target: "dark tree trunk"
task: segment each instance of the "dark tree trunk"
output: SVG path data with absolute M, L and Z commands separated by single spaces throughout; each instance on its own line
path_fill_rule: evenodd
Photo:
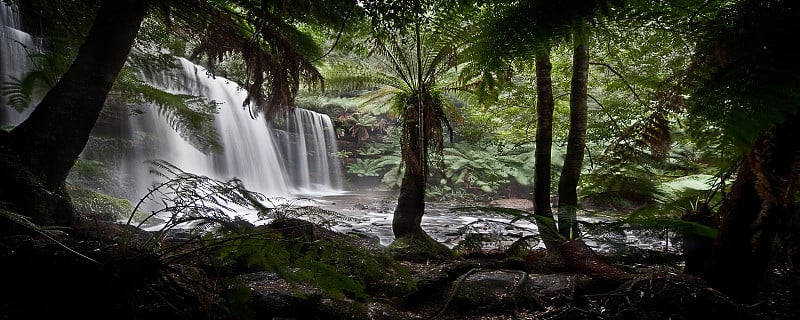
M 534 212 L 538 229 L 547 249 L 553 251 L 558 246 L 558 232 L 553 215 L 550 202 L 551 194 L 551 162 L 552 134 L 554 103 L 552 88 L 551 73 L 552 66 L 548 50 L 544 50 L 536 55 L 536 81 L 537 103 L 536 109 L 537 119 L 534 178 Z
M 567 149 L 558 187 L 558 228 L 561 235 L 568 239 L 572 239 L 578 235 L 578 227 L 576 223 L 577 201 L 577 189 L 583 165 L 587 123 L 588 77 L 589 55 L 588 49 L 589 33 L 588 23 L 582 21 L 574 33 L 574 45 L 570 102 L 570 124 Z
M 390 249 L 396 259 L 401 260 L 426 261 L 433 260 L 445 260 L 452 257 L 452 253 L 449 248 L 433 239 L 420 227 L 425 208 L 425 199 L 428 171 L 427 159 L 428 141 L 432 126 L 439 123 L 421 121 L 420 109 L 415 106 L 408 106 L 404 112 L 401 145 L 401 151 L 405 171 L 402 181 L 397 205 L 393 215 L 392 228 L 396 240 L 390 245 Z M 432 112 L 429 108 L 425 108 L 426 112 Z M 424 128 L 419 127 L 424 124 Z
M 72 221 L 74 213 L 65 190 L 65 178 L 82 151 L 103 106 L 107 95 L 126 60 L 140 25 L 147 11 L 147 0 L 106 0 L 101 3 L 93 25 L 80 49 L 75 61 L 28 118 L 8 134 L 0 135 L 0 146 L 4 155 L 0 160 L 0 169 L 3 180 L 0 185 L 0 201 L 11 204 L 6 208 L 32 218 L 35 223 L 67 225 Z
M 796 222 L 798 212 L 795 200 L 800 172 L 800 133 L 797 129 L 800 124 L 800 118 L 795 114 L 782 123 L 776 125 L 755 142 L 751 151 L 746 154 L 730 192 L 720 208 L 721 223 L 711 259 L 705 269 L 705 277 L 717 287 L 735 296 L 746 299 L 751 298 L 757 291 L 770 265 L 773 255 L 774 242 L 782 227 L 791 228 Z M 790 254 L 798 248 L 792 248 L 794 242 L 790 240 L 788 250 Z
M 789 285 L 792 295 L 792 301 L 796 311 L 800 313 L 800 206 L 799 208 L 796 202 L 794 210 L 784 225 L 783 234 L 783 243 L 786 251 L 787 261 L 790 273 L 789 280 Z
M 427 176 L 427 142 L 420 127 L 420 111 L 416 106 L 408 106 L 404 112 L 403 119 L 401 146 L 401 153 L 405 170 L 402 180 L 397 205 L 393 217 L 392 228 L 396 239 L 407 236 L 415 236 L 425 234 L 421 227 L 421 220 L 424 213 Z

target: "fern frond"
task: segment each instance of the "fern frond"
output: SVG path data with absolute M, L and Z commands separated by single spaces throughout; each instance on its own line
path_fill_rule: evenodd
M 88 261 L 101 265 L 101 263 L 81 253 L 59 241 L 54 236 L 62 233 L 59 227 L 53 227 L 41 226 L 33 222 L 26 216 L 0 208 L 0 217 L 4 218 L 14 223 L 37 233 L 70 252 Z
M 200 151 L 204 153 L 220 153 L 223 148 L 220 138 L 215 126 L 215 119 L 218 103 L 204 98 L 190 95 L 170 93 L 138 80 L 129 80 L 124 84 L 119 86 L 118 90 L 123 90 L 121 94 L 137 96 L 141 101 L 153 103 L 158 107 L 158 112 L 166 119 L 167 123 L 187 141 Z
M 54 76 L 48 72 L 37 70 L 33 70 L 24 74 L 19 78 L 12 77 L 2 84 L 2 95 L 8 99 L 8 106 L 14 109 L 18 112 L 22 112 L 31 106 L 34 101 L 44 95 L 55 83 Z
M 385 114 L 395 117 L 400 114 L 395 106 L 397 103 L 397 95 L 402 92 L 395 87 L 385 86 L 378 89 L 366 93 L 356 98 L 356 101 L 359 102 L 359 109 L 364 112 L 368 112 L 374 114 Z

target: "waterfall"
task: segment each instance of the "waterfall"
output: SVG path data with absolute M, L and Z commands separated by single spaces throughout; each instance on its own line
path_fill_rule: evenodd
M 155 105 L 127 106 L 116 106 L 118 119 L 100 119 L 84 156 L 91 155 L 89 159 L 103 161 L 112 171 L 117 190 L 110 193 L 138 201 L 158 179 L 150 170 L 147 160 L 164 160 L 187 172 L 223 180 L 239 178 L 248 189 L 262 193 L 269 197 L 290 197 L 302 195 L 328 194 L 342 189 L 342 181 L 333 125 L 329 117 L 309 110 L 295 109 L 280 116 L 277 125 L 265 122 L 264 117 L 253 119 L 248 111 L 242 108 L 246 93 L 234 83 L 221 77 L 212 77 L 207 70 L 185 59 L 177 58 L 178 69 L 164 71 L 142 71 L 139 78 L 153 86 L 171 93 L 200 96 L 218 103 L 214 124 L 223 148 L 222 153 L 206 154 L 199 151 L 170 127 L 168 121 Z M 18 78 L 36 67 L 29 57 L 30 52 L 41 52 L 41 40 L 21 31 L 19 11 L 16 6 L 10 6 L 3 2 L 0 7 L 0 83 Z M 20 113 L 10 108 L 6 97 L 0 97 L 0 128 L 17 125 L 29 115 L 32 107 Z M 116 149 L 112 144 L 125 145 Z M 129 112 L 131 108 L 144 112 Z
M 18 79 L 26 72 L 33 69 L 34 65 L 29 57 L 29 53 L 40 51 L 41 45 L 41 40 L 33 37 L 29 34 L 21 31 L 21 25 L 19 11 L 16 3 L 10 6 L 3 2 L 0 6 L 0 85 L 4 85 L 7 81 Z M 17 125 L 31 113 L 31 107 L 21 112 L 14 110 L 9 107 L 8 100 L 5 96 L 0 96 L 0 127 L 4 127 L 8 125 Z
M 286 114 L 284 123 L 286 128 L 282 130 L 275 128 L 273 132 L 283 155 L 287 159 L 286 163 L 290 165 L 288 172 L 296 190 L 305 194 L 341 188 L 342 181 L 337 154 L 336 138 L 331 119 L 326 115 L 303 109 L 296 108 L 291 112 Z
M 175 70 L 143 73 L 141 77 L 149 83 L 170 93 L 196 95 L 212 100 L 219 104 L 214 126 L 219 134 L 224 150 L 218 154 L 203 154 L 170 128 L 155 106 L 146 106 L 144 114 L 129 116 L 131 133 L 136 150 L 124 166 L 126 173 L 136 181 L 137 194 L 142 194 L 155 181 L 143 161 L 151 159 L 165 160 L 185 171 L 223 180 L 233 178 L 241 179 L 247 188 L 274 197 L 331 193 L 340 190 L 342 185 L 334 129 L 330 118 L 326 115 L 298 108 L 284 114 L 276 126 L 260 118 L 253 119 L 248 111 L 240 107 L 247 95 L 239 86 L 222 77 L 211 77 L 206 69 L 185 59 L 178 58 L 179 67 Z

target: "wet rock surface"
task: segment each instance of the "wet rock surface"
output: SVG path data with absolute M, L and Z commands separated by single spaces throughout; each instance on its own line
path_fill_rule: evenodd
M 523 271 L 513 270 L 474 270 L 459 278 L 453 285 L 453 298 L 447 309 L 459 314 L 474 314 L 488 311 L 497 312 L 517 313 L 523 310 L 533 310 L 542 309 L 536 293 L 536 286 L 532 286 L 529 275 Z
M 797 314 L 786 291 L 772 291 L 754 303 L 740 303 L 709 287 L 701 280 L 685 275 L 676 267 L 652 265 L 631 268 L 632 278 L 614 285 L 598 285 L 598 281 L 586 275 L 565 272 L 552 257 L 542 255 L 535 266 L 506 258 L 502 255 L 472 255 L 445 261 L 400 261 L 390 267 L 381 267 L 371 276 L 358 278 L 365 286 L 363 295 L 321 289 L 312 282 L 293 280 L 276 272 L 227 270 L 225 275 L 216 274 L 198 258 L 182 260 L 177 263 L 164 260 L 148 260 L 148 254 L 122 259 L 112 233 L 80 232 L 59 238 L 60 243 L 77 251 L 86 253 L 100 264 L 89 262 L 48 239 L 34 236 L 0 237 L 0 264 L 6 270 L 13 270 L 13 277 L 0 288 L 0 319 L 37 319 L 43 316 L 74 315 L 124 319 L 456 319 L 796 319 Z M 340 267 L 355 279 L 368 270 L 358 268 L 358 262 L 372 255 L 386 257 L 383 249 L 372 240 L 328 231 L 296 221 L 288 221 L 283 226 L 295 226 L 283 236 L 312 237 L 311 243 L 318 245 L 323 241 L 345 241 L 349 246 L 361 248 L 362 255 L 349 254 Z
M 289 282 L 276 273 L 268 272 L 259 272 L 238 276 L 242 286 L 248 291 L 249 297 L 242 308 L 247 311 L 247 316 L 256 319 L 401 319 L 406 319 L 391 304 L 376 302 L 360 301 L 340 296 L 334 296 L 319 289 L 310 284 Z

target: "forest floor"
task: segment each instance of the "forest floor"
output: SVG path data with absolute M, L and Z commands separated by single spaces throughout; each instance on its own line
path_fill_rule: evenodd
M 357 262 L 384 255 L 386 249 L 370 239 L 352 239 L 364 254 L 352 254 L 332 265 L 352 279 L 360 279 L 364 288 L 352 291 L 323 288 L 324 281 L 307 281 L 313 277 L 287 281 L 287 269 L 257 270 L 250 265 L 222 266 L 208 254 L 213 249 L 200 239 L 178 234 L 163 240 L 158 250 L 145 252 L 125 243 L 149 234 L 117 223 L 88 220 L 66 233 L 47 237 L 37 234 L 0 237 L 0 264 L 4 278 L 0 294 L 0 319 L 108 318 L 125 319 L 560 319 L 798 319 L 798 306 L 793 303 L 781 273 L 772 274 L 767 289 L 749 302 L 740 302 L 708 286 L 701 280 L 685 274 L 673 265 L 647 264 L 617 264 L 633 276 L 622 282 L 604 283 L 585 275 L 572 273 L 555 257 L 542 250 L 533 250 L 520 259 L 512 259 L 504 252 L 488 250 L 464 254 L 445 261 L 385 261 L 376 259 L 379 270 L 370 270 Z M 300 233 L 283 234 L 283 238 L 315 236 L 314 244 L 352 237 L 302 223 L 289 221 L 293 225 L 308 229 Z M 317 280 L 324 279 L 324 268 L 318 265 Z M 169 243 L 181 243 L 173 250 Z M 374 274 L 371 278 L 359 272 Z

